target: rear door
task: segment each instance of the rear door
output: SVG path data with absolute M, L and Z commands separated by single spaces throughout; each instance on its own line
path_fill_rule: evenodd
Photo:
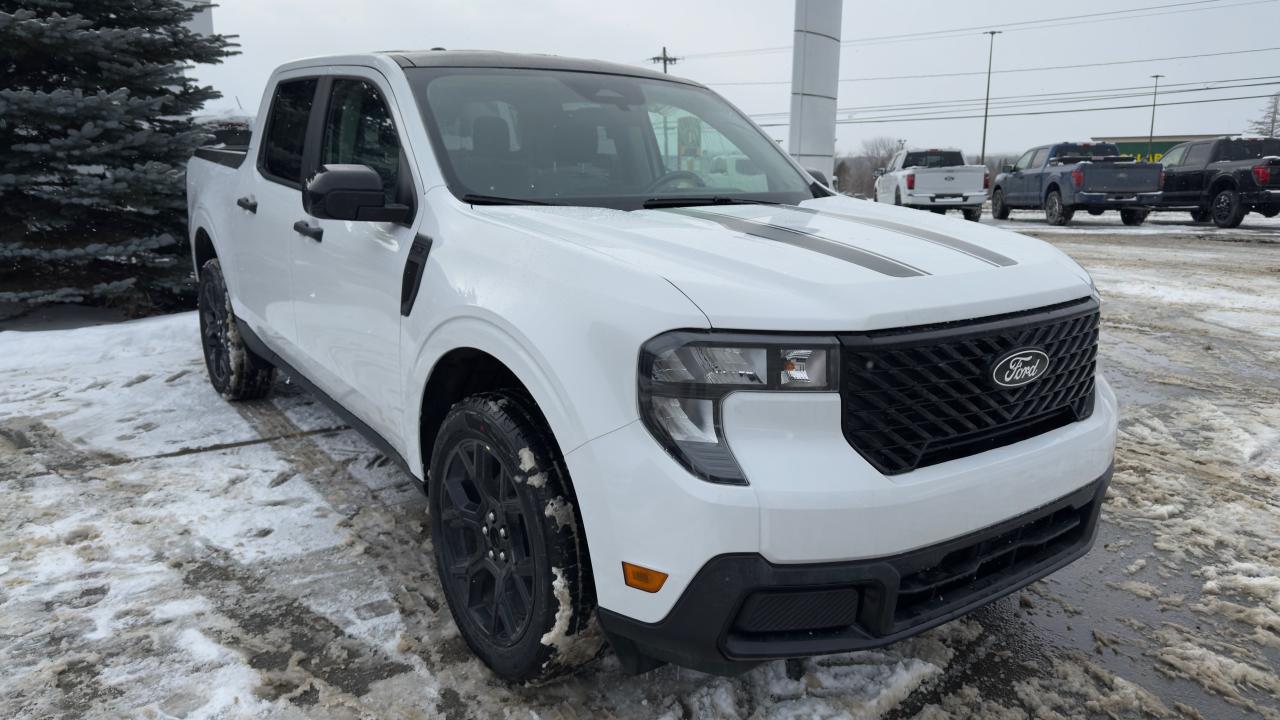
M 310 117 L 319 84 L 318 78 L 301 76 L 296 72 L 281 78 L 273 93 L 258 150 L 255 168 L 248 175 L 247 187 L 238 188 L 237 207 L 227 211 L 241 214 L 241 236 L 233 239 L 241 250 L 235 254 L 237 285 L 233 294 L 243 306 L 239 313 L 271 348 L 291 362 L 298 358 L 290 269 L 296 235 L 289 227 L 302 212 L 301 187 L 303 163 Z
M 1187 191 L 1186 166 L 1182 163 L 1190 146 L 1186 144 L 1176 146 L 1165 153 L 1159 161 L 1163 168 L 1164 178 L 1162 187 L 1163 193 L 1161 202 L 1165 205 L 1178 205 L 1183 204 L 1183 198 Z
M 367 165 L 380 175 L 388 201 L 418 208 L 408 224 L 315 219 L 298 208 L 289 223 L 300 220 L 322 231 L 320 238 L 294 235 L 293 298 L 299 343 L 306 357 L 303 373 L 395 447 L 403 447 L 401 420 L 404 402 L 400 376 L 399 349 L 401 279 L 422 213 L 422 187 L 416 187 L 403 134 L 404 123 L 383 75 L 368 67 L 341 67 L 322 81 L 315 120 L 317 142 L 309 150 L 314 169 L 327 164 Z

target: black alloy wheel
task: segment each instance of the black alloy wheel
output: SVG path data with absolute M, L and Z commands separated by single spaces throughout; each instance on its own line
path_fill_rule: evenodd
M 1211 209 L 1213 223 L 1218 227 L 1226 229 L 1238 227 L 1248 211 L 1241 202 L 1239 195 L 1235 190 L 1228 188 L 1220 191 L 1215 195 Z
M 525 510 L 517 493 L 512 473 L 494 453 L 491 446 L 480 438 L 470 438 L 455 444 L 445 464 L 440 521 L 443 525 L 442 565 L 447 574 L 445 581 L 453 585 L 474 626 L 498 647 L 510 647 L 518 642 L 528 629 L 532 617 L 535 568 Z

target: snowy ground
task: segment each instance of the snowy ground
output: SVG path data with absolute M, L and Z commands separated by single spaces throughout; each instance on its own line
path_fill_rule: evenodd
M 572 679 L 536 688 L 502 686 L 472 659 L 448 616 L 432 569 L 426 503 L 413 482 L 297 389 L 281 382 L 272 401 L 232 406 L 215 397 L 205 378 L 191 314 L 77 330 L 0 334 L 0 717 L 303 718 L 410 717 L 490 718 L 1086 717 L 1280 717 L 1280 253 L 1279 230 L 1257 229 L 1253 214 L 1235 243 L 1202 239 L 1212 228 L 1133 233 L 1108 215 L 1044 234 L 1090 268 L 1107 299 L 1102 363 L 1126 406 L 1116 470 L 1099 545 L 1088 557 L 1027 591 L 916 639 L 878 651 L 767 665 L 731 681 L 667 667 L 638 679 L 622 675 L 607 655 Z M 1013 221 L 1016 230 L 1041 234 L 1043 223 Z

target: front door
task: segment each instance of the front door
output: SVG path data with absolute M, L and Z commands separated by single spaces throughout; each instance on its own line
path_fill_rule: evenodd
M 399 362 L 401 278 L 421 215 L 420 191 L 415 188 L 398 127 L 404 127 L 381 75 L 369 68 L 341 68 L 341 75 L 323 80 L 317 167 L 330 164 L 366 165 L 380 174 L 388 201 L 420 208 L 409 224 L 315 219 L 298 210 L 296 219 L 322 231 L 319 237 L 297 235 L 293 259 L 293 293 L 298 337 L 306 362 L 303 373 L 395 447 L 403 447 L 401 420 L 404 401 Z
M 1028 180 L 1027 171 L 1031 166 L 1036 150 L 1034 149 L 1028 151 L 1018 159 L 1014 166 L 1013 171 L 1007 175 L 1002 187 L 1005 197 L 1006 206 L 1019 207 L 1027 205 L 1027 186 Z

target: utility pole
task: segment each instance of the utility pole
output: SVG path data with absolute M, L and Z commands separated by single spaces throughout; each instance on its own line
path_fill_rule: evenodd
M 650 58 L 650 62 L 656 64 L 661 64 L 663 69 L 663 74 L 668 74 L 668 66 L 679 62 L 681 58 L 670 56 L 665 45 L 663 46 L 661 54 Z M 667 162 L 670 157 L 669 146 L 669 131 L 667 113 L 665 108 L 662 113 L 663 117 L 663 129 L 664 133 L 663 142 L 663 164 L 668 170 Z
M 984 108 L 983 127 L 980 159 L 979 164 L 985 164 L 985 151 L 988 123 L 988 117 L 990 93 L 993 55 L 994 41 L 995 35 L 1003 33 L 1000 31 L 990 30 L 983 33 L 989 35 L 989 51 L 988 66 L 986 86 L 986 93 L 984 101 Z
M 1159 79 L 1166 76 L 1159 74 L 1150 75 L 1154 80 L 1152 108 L 1146 161 L 1153 162 L 1153 155 L 1152 151 L 1154 131 L 1154 124 L 1157 104 Z
M 651 57 L 649 62 L 656 64 L 661 64 L 663 69 L 664 74 L 668 73 L 668 66 L 679 62 L 681 58 L 674 57 L 669 55 L 666 47 L 664 46 L 660 55 Z

